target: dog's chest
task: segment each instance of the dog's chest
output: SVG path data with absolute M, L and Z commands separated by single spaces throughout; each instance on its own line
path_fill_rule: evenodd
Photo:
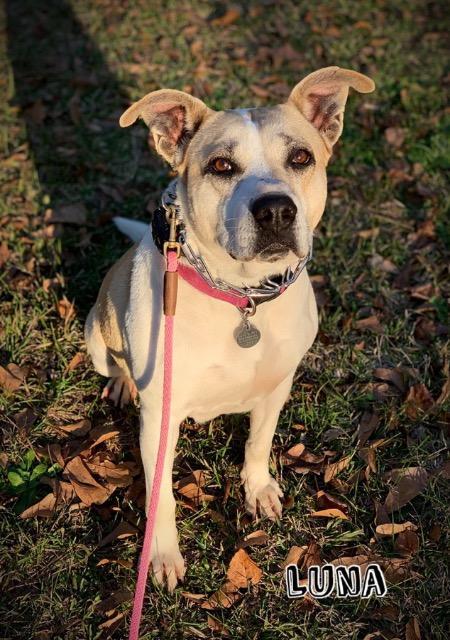
M 274 302 L 271 307 L 261 311 L 251 320 L 261 333 L 261 340 L 254 346 L 245 349 L 238 345 L 233 335 L 240 322 L 240 316 L 236 309 L 229 309 L 219 315 L 209 316 L 205 313 L 198 315 L 191 309 L 189 326 L 180 327 L 177 375 L 176 387 L 187 413 L 199 421 L 206 420 L 223 413 L 243 412 L 251 410 L 259 400 L 270 395 L 285 378 L 294 372 L 300 360 L 313 341 L 316 329 L 316 318 L 309 313 L 308 305 L 278 304 Z

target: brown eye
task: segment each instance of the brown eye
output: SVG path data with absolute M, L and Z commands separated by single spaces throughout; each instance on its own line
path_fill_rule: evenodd
M 305 149 L 298 149 L 292 154 L 290 159 L 290 163 L 295 166 L 303 166 L 308 165 L 312 158 L 310 153 Z
M 229 160 L 219 157 L 214 159 L 210 162 L 210 166 L 212 170 L 216 173 L 230 173 L 234 170 L 234 166 Z

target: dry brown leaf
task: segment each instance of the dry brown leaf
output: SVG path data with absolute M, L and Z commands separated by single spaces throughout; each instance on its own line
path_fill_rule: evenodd
M 227 7 L 225 11 L 222 15 L 211 20 L 211 24 L 214 26 L 228 26 L 232 24 L 238 20 L 242 14 L 242 8 L 236 4 L 232 4 Z
M 405 634 L 405 640 L 421 640 L 421 634 L 419 624 L 417 618 L 413 618 L 406 623 Z
M 300 566 L 300 561 L 306 553 L 309 547 L 305 546 L 300 547 L 298 546 L 293 546 L 289 551 L 285 559 L 282 564 L 282 569 L 286 568 L 288 565 L 293 564 Z
M 236 589 L 247 588 L 249 583 L 255 585 L 262 579 L 262 571 L 250 557 L 244 549 L 239 549 L 234 555 L 230 563 L 227 573 L 227 579 Z
M 123 521 L 108 534 L 98 543 L 97 548 L 101 548 L 109 544 L 117 539 L 124 539 L 133 535 L 137 535 L 139 531 L 136 527 L 125 521 Z
M 420 383 L 410 387 L 405 403 L 406 414 L 412 419 L 416 420 L 433 407 L 435 403 L 431 394 L 425 385 Z
M 219 608 L 229 608 L 235 603 L 243 598 L 242 594 L 235 590 L 233 585 L 227 583 L 217 591 L 204 602 L 201 604 L 201 608 L 209 610 Z
M 68 435 L 74 436 L 78 437 L 86 435 L 90 430 L 92 425 L 90 419 L 84 418 L 75 423 L 69 424 L 59 424 L 54 427 L 58 430 Z
M 333 518 L 349 520 L 348 516 L 339 509 L 330 508 L 332 509 L 326 509 L 319 511 L 312 512 L 309 517 L 314 517 Z
M 411 530 L 413 531 L 417 530 L 417 526 L 412 523 L 408 521 L 404 523 L 394 523 L 392 522 L 378 525 L 376 528 L 376 532 L 379 536 L 384 537 L 391 537 L 407 530 Z
M 405 381 L 403 373 L 401 369 L 397 368 L 377 368 L 373 370 L 373 376 L 383 381 L 388 382 L 394 385 L 399 391 L 403 393 L 406 389 Z
M 327 483 L 331 480 L 347 467 L 352 459 L 352 455 L 348 455 L 334 463 L 327 464 L 325 467 L 324 478 L 324 482 Z
M 77 352 L 70 361 L 66 369 L 68 371 L 72 371 L 74 370 L 81 364 L 85 361 L 85 357 L 83 353 L 79 352 Z
M 392 480 L 394 484 L 390 490 L 385 501 L 385 508 L 389 514 L 405 505 L 418 495 L 423 492 L 427 485 L 428 481 L 428 475 L 425 469 L 420 467 L 410 467 L 403 469 L 394 469 L 386 475 L 386 479 Z
M 208 627 L 214 631 L 218 632 L 223 637 L 230 637 L 230 634 L 224 625 L 209 614 L 208 613 L 207 620 Z
M 362 416 L 356 433 L 357 439 L 357 445 L 359 448 L 364 446 L 367 441 L 374 431 L 378 428 L 379 422 L 379 417 L 376 413 L 372 413 L 368 411 L 365 411 Z
M 3 241 L 0 245 L 0 267 L 2 267 L 8 260 L 10 256 L 10 251 L 7 244 Z
M 348 506 L 345 502 L 334 496 L 320 489 L 314 496 L 318 509 L 324 509 L 333 508 L 341 510 L 344 514 L 348 514 Z
M 188 592 L 183 591 L 182 590 L 181 595 L 187 599 L 193 602 L 198 602 L 204 600 L 205 600 L 206 596 L 205 594 L 196 594 Z
M 133 478 L 128 467 L 123 464 L 116 464 L 109 460 L 108 459 L 102 460 L 100 456 L 96 456 L 93 460 L 85 462 L 89 470 L 108 482 L 110 484 L 117 487 L 126 487 L 132 484 Z
M 90 506 L 93 504 L 102 504 L 109 498 L 111 491 L 107 488 L 101 485 L 94 479 L 89 470 L 81 458 L 77 456 L 67 463 L 64 471 L 68 476 L 72 484 L 77 495 L 85 505 Z
M 174 488 L 185 498 L 193 502 L 195 506 L 207 502 L 213 501 L 215 497 L 204 492 L 203 487 L 206 483 L 206 473 L 202 470 L 196 470 L 187 476 L 174 483 Z
M 283 457 L 284 457 L 291 461 L 292 460 L 296 460 L 302 456 L 302 455 L 305 451 L 305 445 L 302 443 L 297 443 L 288 449 L 283 455 Z
M 37 503 L 24 510 L 20 515 L 20 519 L 25 519 L 35 517 L 51 517 L 55 510 L 57 502 L 55 497 L 53 493 L 49 493 L 42 499 Z
M 400 532 L 396 539 L 394 545 L 394 550 L 398 553 L 403 557 L 408 557 L 412 556 L 416 554 L 419 548 L 419 538 L 416 532 L 410 529 Z
M 239 541 L 238 548 L 245 548 L 251 546 L 257 546 L 266 544 L 268 540 L 268 536 L 266 532 L 262 530 L 257 530 L 245 536 L 242 541 Z
M 320 553 L 320 549 L 319 545 L 315 542 L 311 542 L 308 546 L 303 558 L 303 567 L 306 571 L 310 566 L 317 565 L 321 565 L 322 563 Z
M 400 148 L 403 144 L 405 139 L 406 129 L 399 127 L 389 127 L 384 131 L 385 138 L 389 145 L 393 146 L 395 148 Z
M 6 452 L 2 451 L 0 453 L 0 467 L 3 467 L 1 468 L 6 469 L 8 465 L 8 455 Z
M 125 568 L 130 569 L 133 567 L 133 562 L 130 560 L 126 560 L 118 558 L 102 558 L 96 565 L 97 567 L 104 566 L 108 564 L 117 564 Z
M 65 296 L 60 300 L 58 301 L 57 305 L 57 309 L 59 316 L 67 322 L 73 317 L 75 316 L 75 311 L 74 304 L 71 302 Z
M 5 367 L 0 366 L 0 387 L 4 388 L 5 390 L 13 392 L 18 390 L 25 378 L 27 374 L 27 368 L 22 368 L 12 362 Z
M 372 331 L 376 333 L 382 333 L 383 331 L 382 327 L 378 318 L 375 314 L 369 317 L 362 319 L 356 321 L 355 325 L 357 330 L 367 330 Z
M 429 537 L 432 542 L 438 542 L 441 536 L 442 532 L 442 528 L 439 524 L 434 524 L 431 528 L 429 533 Z
M 99 625 L 99 629 L 108 629 L 110 635 L 119 625 L 123 620 L 126 615 L 126 612 L 119 612 L 113 617 L 109 618 L 104 622 Z
M 90 438 L 92 441 L 87 448 L 83 449 L 80 454 L 85 457 L 89 455 L 93 449 L 104 442 L 113 438 L 119 435 L 120 431 L 117 429 L 113 429 L 107 425 L 101 425 L 91 430 L 90 434 Z

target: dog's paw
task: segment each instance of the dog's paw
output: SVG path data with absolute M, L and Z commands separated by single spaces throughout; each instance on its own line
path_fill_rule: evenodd
M 267 517 L 272 520 L 276 520 L 282 516 L 282 508 L 281 499 L 283 494 L 276 480 L 268 474 L 264 474 L 260 477 L 256 474 L 248 474 L 243 471 L 241 477 L 243 481 L 245 492 L 245 503 L 246 509 L 254 518 L 258 514 L 263 517 Z
M 174 590 L 178 581 L 183 581 L 185 573 L 185 563 L 177 544 L 170 546 L 165 546 L 162 549 L 160 545 L 155 545 L 155 549 L 152 554 L 151 565 L 154 576 L 157 582 L 162 585 L 166 584 L 169 592 Z
M 115 406 L 119 406 L 122 408 L 132 400 L 134 402 L 137 396 L 137 389 L 133 381 L 126 376 L 119 376 L 114 378 L 110 378 L 102 393 L 101 398 L 111 400 Z

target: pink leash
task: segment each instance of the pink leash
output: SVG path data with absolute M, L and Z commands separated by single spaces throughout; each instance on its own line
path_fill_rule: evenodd
M 129 640 L 138 640 L 141 617 L 149 567 L 152 539 L 160 493 L 164 463 L 168 440 L 170 413 L 172 377 L 173 333 L 175 307 L 167 309 L 165 304 L 164 365 L 162 407 L 162 415 L 159 444 L 148 513 L 141 556 L 140 560 L 129 633 Z M 170 248 L 167 252 L 167 262 L 166 273 L 177 273 L 178 264 L 177 251 Z M 176 276 L 169 276 L 174 283 L 176 298 Z

